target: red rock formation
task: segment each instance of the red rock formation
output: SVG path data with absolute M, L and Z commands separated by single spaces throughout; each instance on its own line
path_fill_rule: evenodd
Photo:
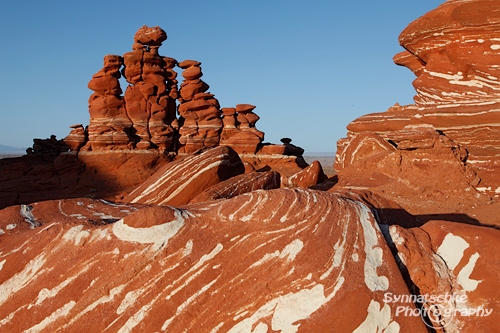
M 264 139 L 264 133 L 255 128 L 255 124 L 260 118 L 253 112 L 255 106 L 248 104 L 239 104 L 234 108 L 223 108 L 224 120 L 224 127 L 222 130 L 220 144 L 229 146 L 236 150 L 240 154 L 256 154 L 261 148 L 261 144 Z
M 295 187 L 308 188 L 323 182 L 327 180 L 328 177 L 324 174 L 323 169 L 319 161 L 313 161 L 310 165 L 294 175 L 288 178 L 286 182 L 286 187 Z
M 390 228 L 390 233 L 397 250 L 397 254 L 408 273 L 411 280 L 421 295 L 429 295 L 442 296 L 442 300 L 429 300 L 422 305 L 428 309 L 437 310 L 439 316 L 431 316 L 430 324 L 440 332 L 487 332 L 496 326 L 500 315 L 498 269 L 500 262 L 500 257 L 496 249 L 500 231 L 494 229 L 441 221 L 431 221 L 419 228 L 405 229 L 395 225 Z
M 104 68 L 88 84 L 95 92 L 91 100 L 91 123 L 87 131 L 80 124 L 63 140 L 36 141 L 49 153 L 60 144 L 79 153 L 35 154 L 20 159 L 24 164 L 0 160 L 0 199 L 8 204 L 29 203 L 0 209 L 0 330 L 8 332 L 157 332 L 161 331 L 232 332 L 428 332 L 421 315 L 426 310 L 426 324 L 437 332 L 495 331 L 499 317 L 497 229 L 431 220 L 445 219 L 476 224 L 498 224 L 498 203 L 478 191 L 483 184 L 498 184 L 495 155 L 498 133 L 484 136 L 497 125 L 488 87 L 472 87 L 485 77 L 463 80 L 453 66 L 463 67 L 468 41 L 453 42 L 436 57 L 435 39 L 447 34 L 464 39 L 483 25 L 471 8 L 488 18 L 491 1 L 450 1 L 408 28 L 400 38 L 410 51 L 395 58 L 418 74 L 416 105 L 391 108 L 387 113 L 364 116 L 349 125 L 348 137 L 340 141 L 336 164 L 338 175 L 319 185 L 326 178 L 318 161 L 303 169 L 302 149 L 284 137 L 282 145 L 262 144 L 264 134 L 254 127 L 258 118 L 250 104 L 222 109 L 203 81 L 199 61 L 180 62 L 185 80 L 178 90 L 174 59 L 160 56 L 157 51 L 167 34 L 159 28 L 142 27 L 135 36 L 133 50 L 123 56 L 123 74 L 130 85 L 122 99 L 118 82 L 121 57 L 108 55 Z M 458 108 L 430 94 L 449 96 L 460 93 L 453 85 L 466 86 Z M 278 168 L 286 184 L 317 189 L 275 189 L 280 182 Z M 122 199 L 120 204 L 87 198 L 49 200 L 81 196 Z M 169 163 L 165 151 L 193 154 Z M 486 75 L 478 61 L 470 75 Z M 462 297 L 446 303 L 434 299 L 440 296 Z M 453 68 L 430 65 L 443 63 L 446 54 Z M 490 50 L 497 48 L 490 30 Z M 471 317 L 472 309 L 488 317 Z M 175 119 L 176 99 L 181 119 Z M 488 96 L 478 102 L 475 98 L 483 94 Z M 446 313 L 453 310 L 453 321 Z M 492 13 L 492 27 L 497 22 Z
M 106 55 L 104 58 L 104 67 L 94 75 L 88 85 L 89 89 L 94 91 L 89 100 L 90 123 L 88 127 L 88 142 L 84 150 L 96 150 L 121 149 L 130 147 L 131 140 L 128 133 L 132 124 L 125 108 L 121 87 L 118 79 L 121 77 L 120 70 L 123 63 L 123 58 L 116 55 Z
M 136 139 L 136 147 L 140 149 L 148 149 L 154 145 L 163 151 L 167 150 L 172 146 L 174 135 L 174 129 L 171 123 L 175 117 L 176 111 L 166 86 L 168 78 L 176 79 L 172 69 L 175 64 L 175 60 L 167 62 L 158 53 L 158 49 L 167 38 L 166 33 L 159 27 L 148 28 L 144 26 L 137 31 L 134 39 L 133 50 L 124 55 L 124 67 L 123 74 L 129 84 L 124 96 L 128 115 L 133 123 L 133 135 Z M 171 88 L 176 84 L 172 82 L 167 85 Z
M 400 272 L 369 208 L 362 204 L 335 194 L 301 190 L 271 190 L 244 194 L 232 199 L 180 208 L 157 206 L 141 208 L 86 200 L 71 200 L 36 203 L 30 211 L 18 206 L 0 212 L 0 221 L 14 219 L 16 227 L 0 224 L 2 241 L 0 287 L 0 326 L 3 331 L 74 332 L 147 332 L 195 330 L 199 332 L 243 332 L 271 330 L 281 332 L 327 332 L 333 330 L 344 332 L 370 332 L 374 329 L 387 332 L 427 332 L 420 317 L 396 315 L 399 305 L 414 311 L 413 303 L 384 302 L 385 294 L 409 295 Z M 43 222 L 42 226 L 30 231 L 23 219 Z M 104 224 L 124 216 L 117 223 Z
M 335 168 L 339 173 L 339 183 L 348 187 L 367 187 L 396 201 L 406 208 L 419 210 L 423 206 L 436 209 L 436 202 L 440 202 L 442 207 L 434 212 L 442 212 L 450 207 L 449 197 L 453 197 L 452 210 L 463 209 L 464 202 L 470 201 L 483 205 L 500 192 L 500 133 L 497 129 L 500 125 L 497 115 L 499 98 L 497 77 L 499 69 L 497 65 L 500 55 L 497 51 L 500 34 L 500 7 L 497 1 L 476 0 L 472 1 L 448 1 L 409 25 L 400 36 L 400 43 L 407 50 L 395 56 L 395 63 L 408 67 L 417 77 L 413 84 L 417 92 L 414 105 L 404 106 L 395 105 L 386 112 L 362 116 L 349 124 L 347 138 L 339 141 Z M 410 203 L 416 197 L 425 202 Z M 462 199 L 456 199 L 459 193 Z
M 177 62 L 173 58 L 161 57 L 158 53 L 158 49 L 167 37 L 165 32 L 161 28 L 144 26 L 136 32 L 131 52 L 127 52 L 123 57 L 111 55 L 105 57 L 103 69 L 94 75 L 89 84 L 89 88 L 95 91 L 89 101 L 90 124 L 88 128 L 85 150 L 136 149 L 157 148 L 161 151 L 172 150 L 175 132 L 178 128 L 176 117 L 176 108 L 177 88 L 176 73 L 173 69 Z M 123 97 L 119 81 L 120 75 L 120 69 L 129 84 Z M 81 138 L 77 137 L 78 141 L 72 144 L 72 150 L 79 151 Z M 81 135 L 72 131 L 65 141 L 71 142 L 75 141 L 75 135 Z
M 498 210 L 498 194 L 500 190 L 500 132 L 496 130 L 500 123 L 496 116 L 499 102 L 498 89 L 498 42 L 500 35 L 500 7 L 498 2 L 482 0 L 460 1 L 451 0 L 412 23 L 401 34 L 400 43 L 407 50 L 395 56 L 395 63 L 408 67 L 417 77 L 413 84 L 417 92 L 414 105 L 404 106 L 396 105 L 385 112 L 362 116 L 349 124 L 347 138 L 339 140 L 335 166 L 338 173 L 338 182 L 332 190 L 358 191 L 346 195 L 356 200 L 370 203 L 376 212 L 380 222 L 392 224 L 387 233 L 401 264 L 402 272 L 408 272 L 407 280 L 413 294 L 424 300 L 418 305 L 427 311 L 427 324 L 438 332 L 471 332 L 496 330 L 498 318 L 498 256 L 493 248 L 498 236 Z M 441 296 L 453 299 L 441 301 L 435 298 Z M 457 222 L 434 221 L 444 219 Z
M 245 174 L 235 176 L 210 187 L 193 198 L 189 203 L 194 203 L 222 199 L 226 199 L 257 190 L 267 190 L 280 188 L 280 174 L 274 171 L 260 172 L 253 171 Z
M 89 100 L 90 124 L 86 132 L 82 127 L 75 127 L 65 139 L 72 151 L 86 150 L 91 151 L 122 149 L 153 149 L 181 154 L 190 154 L 204 148 L 227 144 L 241 154 L 256 154 L 262 147 L 264 133 L 256 129 L 255 124 L 260 118 L 253 111 L 255 106 L 248 104 L 239 104 L 234 108 L 227 108 L 222 112 L 218 101 L 213 94 L 208 93 L 209 86 L 202 79 L 201 63 L 194 60 L 185 60 L 179 63 L 173 58 L 160 56 L 158 50 L 167 37 L 162 28 L 142 26 L 135 35 L 132 51 L 125 53 L 123 57 L 112 55 L 105 56 L 104 68 L 94 75 L 88 86 L 95 92 Z M 129 85 L 123 97 L 119 82 L 120 70 Z M 176 66 L 181 67 L 184 80 L 178 87 Z M 180 117 L 175 116 L 177 111 Z
M 291 145 L 292 139 L 290 138 L 282 138 L 280 141 L 284 144 L 285 148 L 285 150 L 284 154 L 288 155 L 301 156 L 303 155 L 304 151 L 305 150 L 301 148 L 292 144 Z
M 141 203 L 163 205 L 181 205 L 186 204 L 197 195 L 213 185 L 234 176 L 244 172 L 244 166 L 236 152 L 228 147 L 220 146 L 196 155 L 190 155 L 166 165 L 160 169 L 146 182 L 137 188 L 124 198 L 123 202 Z
M 76 124 L 69 127 L 73 129 L 71 131 L 63 140 L 66 146 L 72 151 L 79 151 L 81 147 L 83 147 L 87 141 L 87 134 L 82 124 Z
M 77 154 L 41 155 L 35 154 L 9 159 L 0 159 L 0 208 L 21 203 L 28 204 L 38 201 L 65 198 L 84 197 L 91 197 L 112 200 L 122 197 L 144 182 L 161 167 L 170 161 L 168 157 L 156 151 L 147 151 L 141 152 L 116 150 L 112 151 L 91 152 L 81 151 Z
M 187 60 L 179 63 L 179 67 L 184 69 L 182 74 L 185 79 L 180 87 L 179 96 L 180 103 L 178 109 L 180 117 L 179 121 L 181 125 L 179 132 L 179 139 L 180 147 L 178 153 L 192 153 L 205 147 L 214 147 L 219 145 L 222 124 L 220 106 L 218 100 L 214 98 L 214 95 L 206 92 L 209 87 L 205 82 L 200 79 L 202 75 L 200 63 L 192 60 Z
M 67 152 L 70 148 L 66 144 L 64 140 L 57 140 L 56 135 L 52 135 L 47 139 L 39 139 L 37 138 L 33 139 L 33 146 L 25 151 L 30 155 L 32 154 L 43 155 L 52 155 L 54 156 L 64 152 Z
M 489 197 L 480 194 L 474 189 L 479 180 L 473 168 L 467 162 L 467 152 L 463 147 L 450 140 L 447 136 L 439 134 L 434 128 L 426 126 L 419 126 L 391 132 L 392 141 L 397 148 L 389 144 L 378 135 L 361 133 L 356 135 L 344 146 L 345 150 L 339 154 L 348 158 L 341 159 L 344 166 L 338 173 L 338 182 L 335 188 L 360 189 L 367 189 L 396 202 L 412 214 L 441 213 L 457 211 L 463 211 L 466 206 L 483 205 L 490 201 Z
M 454 106 L 473 105 L 488 103 L 497 103 L 500 97 L 500 83 L 498 79 L 500 75 L 500 69 L 497 65 L 500 61 L 500 45 L 498 40 L 500 29 L 500 14 L 498 1 L 492 0 L 484 0 L 462 1 L 453 0 L 447 2 L 413 22 L 401 33 L 399 40 L 405 51 L 395 56 L 396 63 L 407 67 L 414 72 L 417 77 L 413 83 L 417 93 L 415 100 L 417 106 L 433 106 L 440 105 L 446 108 Z

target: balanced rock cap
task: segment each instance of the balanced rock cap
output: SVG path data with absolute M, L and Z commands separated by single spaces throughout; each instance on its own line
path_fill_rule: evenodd
M 134 42 L 139 43 L 144 45 L 155 46 L 160 46 L 162 42 L 167 39 L 167 35 L 165 31 L 158 26 L 152 27 L 148 27 L 144 25 L 137 31 L 134 37 Z
M 174 68 L 177 64 L 178 63 L 176 59 L 169 57 L 163 57 L 163 61 L 164 60 L 166 65 L 164 66 L 167 68 Z
M 241 113 L 246 113 L 251 112 L 254 108 L 255 110 L 256 106 L 249 104 L 237 104 L 236 107 L 236 112 Z
M 198 79 L 202 77 L 202 74 L 201 67 L 197 66 L 190 66 L 182 72 L 182 76 L 187 80 L 194 80 Z
M 185 60 L 178 63 L 178 67 L 182 68 L 183 69 L 187 69 L 188 67 L 195 66 L 200 66 L 201 64 L 201 62 L 194 60 Z

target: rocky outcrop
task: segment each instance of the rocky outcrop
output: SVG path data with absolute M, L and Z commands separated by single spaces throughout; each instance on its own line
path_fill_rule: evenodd
M 248 104 L 239 104 L 234 108 L 223 108 L 224 119 L 223 117 L 224 125 L 221 136 L 221 144 L 226 145 L 231 147 L 241 154 L 254 154 L 261 149 L 261 144 L 264 139 L 264 133 L 256 129 L 255 124 L 260 118 L 253 112 L 255 106 Z
M 102 69 L 94 75 L 88 85 L 89 89 L 94 91 L 89 100 L 90 123 L 87 130 L 88 140 L 86 150 L 102 150 L 120 148 L 127 148 L 131 144 L 130 131 L 132 123 L 126 111 L 124 98 L 121 96 L 122 90 L 118 79 L 121 77 L 120 70 L 123 64 L 123 57 L 116 55 L 106 55 L 104 58 L 104 65 Z
M 81 125 L 72 126 L 72 131 L 64 140 L 71 151 L 143 150 L 153 149 L 168 153 L 182 155 L 191 154 L 201 149 L 223 145 L 231 147 L 240 154 L 268 154 L 261 151 L 264 133 L 256 129 L 255 124 L 260 118 L 253 112 L 255 106 L 248 104 L 239 104 L 234 108 L 221 108 L 217 99 L 208 91 L 209 85 L 202 80 L 201 62 L 194 60 L 186 60 L 179 62 L 173 58 L 161 56 L 158 49 L 167 38 L 166 32 L 159 27 L 142 26 L 135 35 L 132 50 L 122 56 L 114 55 L 105 55 L 103 68 L 93 76 L 87 87 L 94 91 L 89 100 L 90 125 L 86 128 Z M 122 75 L 129 84 L 123 96 L 119 80 Z M 176 66 L 182 70 L 183 82 L 178 86 Z M 284 149 L 273 149 L 274 154 L 280 150 L 282 155 L 287 153 Z
M 499 45 L 500 21 L 499 3 L 493 0 L 482 0 L 464 1 L 452 0 L 446 2 L 437 8 L 411 23 L 399 36 L 399 42 L 406 50 L 396 55 L 394 59 L 396 63 L 409 68 L 417 77 L 413 83 L 416 90 L 415 102 L 417 106 L 441 106 L 445 108 L 468 105 L 493 104 L 497 103 L 500 98 L 500 70 L 497 65 L 500 60 Z
M 344 332 L 370 332 L 374 329 L 387 332 L 427 332 L 420 317 L 397 315 L 398 305 L 416 310 L 411 303 L 384 300 L 386 293 L 409 296 L 408 291 L 394 259 L 369 208 L 361 203 L 346 199 L 337 194 L 302 190 L 255 191 L 232 199 L 178 208 L 163 206 L 141 207 L 86 200 L 68 200 L 37 203 L 32 206 L 29 217 L 44 224 L 32 231 L 23 220 L 27 214 L 18 206 L 0 212 L 2 242 L 0 286 L 4 292 L 0 294 L 0 326 L 3 331 L 25 331 L 52 332 L 57 331 L 142 332 L 195 330 L 199 332 L 244 332 L 269 330 L 285 332 L 327 332 L 333 330 Z M 7 215 L 17 226 L 6 226 Z
M 314 186 L 326 181 L 328 177 L 325 174 L 321 165 L 319 161 L 313 161 L 310 165 L 287 179 L 286 184 L 287 187 L 297 187 L 306 188 Z
M 173 65 L 171 60 L 160 56 L 158 50 L 161 45 L 167 38 L 166 33 L 159 27 L 149 28 L 145 26 L 138 30 L 135 36 L 132 51 L 123 55 L 124 67 L 122 72 L 129 85 L 126 90 L 124 97 L 127 114 L 133 124 L 130 135 L 135 147 L 139 149 L 158 148 L 163 151 L 170 150 L 174 139 L 174 128 L 171 123 L 175 119 L 176 109 L 172 102 L 171 91 L 167 89 L 175 86 L 175 82 L 171 82 L 175 77 L 172 72 Z
M 214 98 L 213 94 L 207 93 L 209 86 L 202 79 L 201 63 L 193 60 L 186 60 L 178 64 L 180 68 L 184 69 L 182 73 L 184 80 L 180 87 L 179 95 L 178 99 L 180 103 L 178 109 L 180 117 L 179 122 L 181 125 L 179 132 L 179 154 L 192 153 L 205 147 L 214 147 L 219 145 L 222 124 L 220 106 L 218 100 Z
M 114 150 L 102 152 L 91 152 L 81 151 L 78 155 L 65 153 L 61 154 L 31 154 L 18 158 L 0 159 L 0 208 L 22 203 L 27 204 L 39 201 L 65 198 L 86 197 L 114 200 L 121 198 L 143 183 L 161 167 L 171 161 L 168 157 L 156 151 L 144 151 L 140 153 L 133 151 Z
M 208 201 L 223 199 L 228 199 L 239 195 L 257 190 L 268 190 L 280 188 L 280 174 L 274 171 L 260 172 L 253 171 L 251 172 L 235 176 L 210 187 L 193 198 L 189 203 L 194 203 Z
M 292 139 L 290 138 L 282 138 L 280 141 L 282 142 L 285 148 L 284 154 L 288 155 L 301 156 L 303 155 L 304 151 L 305 150 L 300 147 L 296 146 L 292 144 L 291 145 Z
M 85 144 L 87 140 L 87 134 L 86 130 L 82 124 L 76 124 L 69 127 L 72 129 L 70 132 L 63 140 L 66 146 L 72 151 L 79 151 Z
M 390 234 L 402 266 L 408 271 L 411 282 L 421 295 L 435 295 L 435 299 L 422 299 L 421 305 L 430 312 L 435 311 L 433 315 L 428 317 L 428 324 L 439 332 L 486 332 L 496 325 L 500 308 L 498 301 L 500 295 L 498 287 L 499 283 L 497 278 L 500 261 L 500 257 L 495 249 L 497 241 L 500 236 L 500 231 L 494 229 L 441 221 L 431 221 L 419 228 L 405 229 L 395 225 L 390 227 Z
M 33 139 L 33 146 L 27 149 L 26 152 L 29 155 L 50 155 L 54 156 L 67 151 L 71 148 L 67 145 L 65 140 L 57 140 L 56 135 L 52 135 L 47 139 L 39 139 L 37 138 Z
M 191 155 L 168 164 L 161 168 L 145 182 L 133 191 L 122 200 L 123 202 L 140 203 L 162 205 L 181 205 L 189 203 L 193 198 L 205 190 L 218 183 L 244 172 L 244 167 L 242 162 L 237 153 L 229 147 L 222 146 L 214 148 L 199 154 Z
M 416 90 L 415 104 L 406 106 L 395 105 L 385 112 L 362 116 L 349 124 L 347 138 L 339 140 L 335 168 L 339 174 L 339 183 L 351 187 L 368 187 L 401 203 L 406 209 L 418 208 L 423 202 L 411 204 L 410 200 L 406 203 L 399 199 L 406 197 L 424 199 L 426 208 L 435 203 L 449 208 L 449 198 L 460 196 L 482 205 L 488 202 L 490 197 L 498 197 L 500 190 L 500 137 L 498 111 L 500 100 L 498 93 L 498 40 L 500 36 L 500 8 L 497 2 L 485 0 L 468 1 L 448 1 L 410 24 L 401 34 L 399 40 L 405 51 L 395 56 L 395 63 L 408 67 L 417 77 L 413 84 Z M 460 203 L 455 203 L 453 209 L 460 209 Z M 434 195 L 425 193 L 432 188 Z

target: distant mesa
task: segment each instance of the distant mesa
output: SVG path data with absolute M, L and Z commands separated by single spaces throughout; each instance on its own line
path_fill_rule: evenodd
M 25 149 L 17 147 L 9 146 L 0 144 L 0 155 L 15 154 L 20 154 L 25 152 Z

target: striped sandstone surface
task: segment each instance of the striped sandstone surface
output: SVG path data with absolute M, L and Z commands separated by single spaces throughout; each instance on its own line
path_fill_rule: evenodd
M 408 162 L 421 169 L 432 169 L 436 177 L 444 181 L 468 183 L 465 187 L 461 185 L 456 188 L 492 197 L 500 195 L 500 64 L 500 2 L 492 0 L 474 0 L 460 1 L 450 0 L 413 22 L 400 34 L 399 42 L 406 49 L 394 57 L 396 64 L 409 68 L 416 76 L 413 85 L 416 91 L 415 103 L 407 106 L 395 105 L 385 112 L 365 115 L 349 123 L 347 138 L 339 140 L 335 166 L 338 173 L 355 165 L 363 175 L 380 160 L 383 165 L 385 158 L 391 156 L 391 165 Z M 406 177 L 410 183 L 415 183 L 411 173 L 396 173 L 397 177 L 380 167 L 375 167 L 380 174 L 373 177 L 379 180 L 375 185 L 386 183 L 388 178 L 402 183 Z M 427 183 L 427 177 L 423 177 L 420 182 Z
M 263 143 L 264 134 L 254 127 L 259 118 L 250 103 L 222 108 L 201 78 L 201 63 L 194 60 L 181 61 L 159 56 L 158 49 L 167 36 L 161 28 L 142 27 L 135 36 L 132 51 L 122 56 L 106 55 L 104 66 L 91 80 L 90 126 L 76 125 L 65 140 L 41 140 L 30 156 L 0 160 L 0 332 L 173 332 L 310 333 L 495 332 L 500 321 L 499 242 L 500 149 L 498 80 L 500 43 L 500 2 L 488 0 L 450 0 L 409 25 L 399 37 L 405 51 L 395 56 L 395 62 L 415 72 L 415 104 L 390 108 L 387 112 L 363 116 L 348 125 L 347 138 L 339 140 L 334 173 L 325 173 L 320 161 L 302 159 L 303 150 L 284 137 L 279 145 Z M 123 97 L 118 79 L 122 73 L 130 84 Z M 70 151 L 55 155 L 50 142 Z M 183 82 L 178 86 L 176 66 L 182 69 Z
M 338 194 L 309 190 L 278 189 L 269 191 L 261 190 L 213 203 L 203 203 L 182 207 L 117 205 L 99 201 L 75 199 L 36 203 L 29 212 L 31 219 L 43 225 L 31 230 L 27 223 L 19 222 L 20 228 L 10 228 L 2 237 L 0 288 L 0 328 L 7 332 L 89 332 L 247 332 L 328 332 L 340 327 L 343 332 L 370 332 L 377 327 L 388 332 L 425 332 L 425 326 L 419 317 L 395 317 L 397 303 L 383 304 L 384 293 L 410 295 L 396 262 L 369 207 Z M 0 212 L 0 220 L 5 221 L 7 216 L 22 221 L 23 206 L 12 206 Z M 53 216 L 43 215 L 49 208 Z

